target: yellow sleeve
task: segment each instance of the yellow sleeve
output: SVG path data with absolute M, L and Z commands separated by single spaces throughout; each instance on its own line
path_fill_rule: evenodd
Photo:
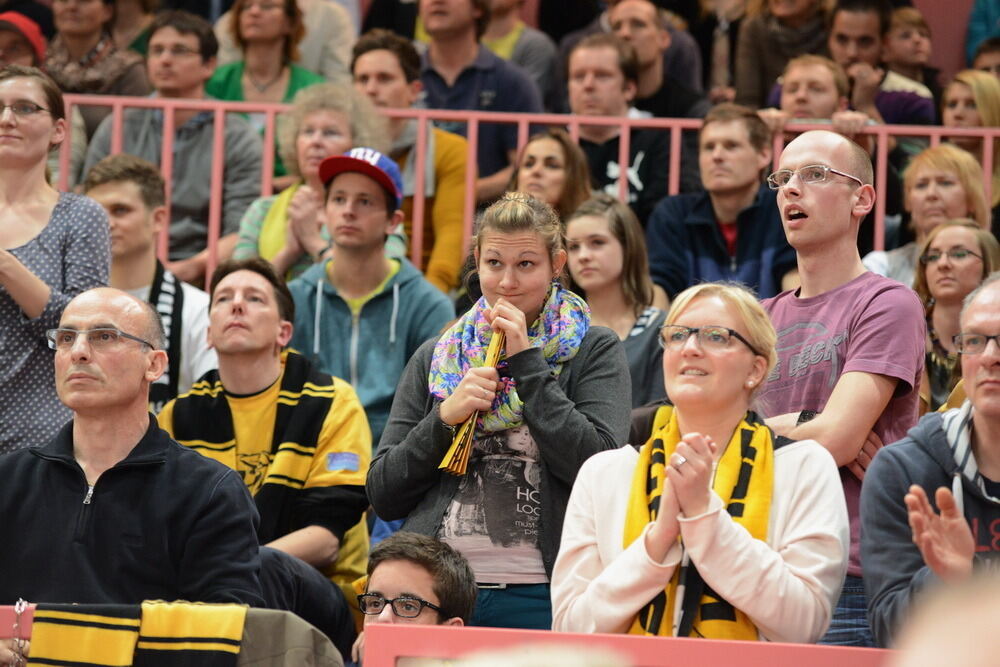
M 458 285 L 460 268 L 465 258 L 465 249 L 463 245 L 463 231 L 467 141 L 461 136 L 435 129 L 435 168 L 436 184 L 431 219 L 434 231 L 434 245 L 427 265 L 424 271 L 427 280 L 445 293 Z
M 159 427 L 168 433 L 172 439 L 174 437 L 173 426 L 173 411 L 177 398 L 170 400 L 161 410 L 156 416 Z
M 343 485 L 355 485 L 364 486 L 372 455 L 371 432 L 364 410 L 352 385 L 338 378 L 334 378 L 334 400 L 321 429 L 312 461 L 303 488 L 313 488 Z

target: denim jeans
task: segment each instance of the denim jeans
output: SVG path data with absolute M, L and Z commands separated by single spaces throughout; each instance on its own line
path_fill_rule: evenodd
M 840 597 L 836 605 L 830 627 L 819 643 L 829 645 L 875 647 L 867 617 L 867 601 L 862 578 L 848 575 L 845 580 Z
M 480 589 L 476 601 L 474 613 L 470 626 L 491 627 L 527 629 L 551 630 L 552 614 L 549 584 L 531 584 L 529 585 L 513 585 L 503 589 Z

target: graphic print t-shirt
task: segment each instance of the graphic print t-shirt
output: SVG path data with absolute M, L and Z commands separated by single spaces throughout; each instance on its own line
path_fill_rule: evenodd
M 925 325 L 921 306 L 915 293 L 900 283 L 866 271 L 850 282 L 816 297 L 798 298 L 792 290 L 762 302 L 778 334 L 778 360 L 759 398 L 761 409 L 769 416 L 810 410 L 822 412 L 840 376 L 847 372 L 864 372 L 889 376 L 898 380 L 896 391 L 872 429 L 887 445 L 902 438 L 917 421 L 919 381 L 922 372 L 925 342 Z M 845 468 L 840 468 L 851 526 L 849 574 L 861 576 L 859 549 L 860 528 L 859 503 L 861 482 Z
M 527 426 L 523 425 L 516 428 L 488 434 L 475 440 L 467 471 L 443 519 L 439 537 L 461 552 L 469 561 L 479 583 L 547 583 L 539 545 L 538 527 L 541 510 L 539 452 Z

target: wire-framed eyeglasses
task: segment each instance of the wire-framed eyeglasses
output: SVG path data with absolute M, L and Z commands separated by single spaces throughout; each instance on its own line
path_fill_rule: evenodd
M 939 251 L 929 251 L 920 256 L 919 260 L 921 264 L 926 265 L 932 264 L 938 262 L 942 257 L 946 256 L 953 261 L 960 261 L 965 259 L 970 256 L 978 258 L 982 260 L 982 256 L 970 250 L 962 248 L 954 248 L 943 252 Z
M 696 336 L 699 343 L 706 349 L 721 350 L 729 347 L 731 339 L 735 338 L 744 344 L 756 355 L 763 356 L 749 341 L 738 332 L 730 328 L 716 325 L 697 327 L 690 327 L 679 325 L 664 325 L 660 330 L 660 344 L 665 349 L 680 349 L 692 335 Z
M 383 612 L 386 605 L 390 605 L 394 614 L 402 618 L 414 618 L 420 615 L 423 608 L 427 607 L 440 613 L 442 609 L 438 606 L 415 596 L 402 596 L 392 599 L 388 599 L 377 593 L 358 594 L 359 607 L 362 613 L 369 615 L 377 615 Z
M 807 184 L 815 184 L 827 181 L 831 173 L 851 179 L 861 185 L 865 185 L 860 179 L 852 175 L 822 164 L 803 166 L 795 170 L 787 169 L 776 170 L 767 177 L 768 186 L 773 190 L 778 190 L 786 186 L 794 175 L 798 175 L 801 182 Z
M 49 110 L 31 101 L 21 100 L 23 101 L 16 101 L 10 104 L 4 104 L 0 103 L 0 116 L 2 116 L 7 109 L 10 109 L 15 116 L 19 118 L 25 118 L 36 115 L 41 112 L 49 112 Z
M 59 328 L 47 330 L 46 335 L 50 349 L 57 350 L 69 350 L 74 346 L 79 335 L 85 335 L 90 348 L 98 350 L 109 349 L 118 346 L 125 339 L 134 341 L 147 346 L 151 349 L 155 349 L 154 345 L 148 341 L 115 328 L 107 327 L 99 327 L 86 330 L 81 330 L 66 328 Z

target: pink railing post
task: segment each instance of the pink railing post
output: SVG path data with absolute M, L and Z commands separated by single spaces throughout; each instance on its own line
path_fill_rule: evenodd
M 414 121 L 417 125 L 417 131 L 416 144 L 410 152 L 410 159 L 414 169 L 414 186 L 413 205 L 411 211 L 411 252 L 412 262 L 417 269 L 422 269 L 424 238 L 424 229 L 426 198 L 426 170 L 425 165 L 427 158 L 427 125 L 428 121 L 423 118 L 419 118 Z
M 630 152 L 631 126 L 624 118 L 619 129 L 619 146 L 618 157 L 619 171 L 617 183 L 618 189 L 618 198 L 623 202 L 629 204 L 629 192 L 628 171 L 630 164 L 629 154 Z
M 262 151 L 261 180 L 261 188 L 262 196 L 267 196 L 273 191 L 274 155 L 274 147 L 278 146 L 275 140 L 276 131 L 276 113 L 272 110 L 265 111 L 265 124 Z
M 207 239 L 208 256 L 205 269 L 205 286 L 209 285 L 211 276 L 218 262 L 218 244 L 222 229 L 224 164 L 225 146 L 225 133 L 226 113 L 223 108 L 216 108 L 214 115 L 213 142 L 213 155 L 211 173 L 211 193 L 209 205 L 209 213 Z M 264 153 L 271 152 L 266 148 Z
M 521 149 L 527 144 L 529 137 L 529 120 L 525 118 L 520 118 L 517 123 L 518 127 L 518 139 L 517 137 L 518 154 L 520 154 Z
M 464 204 L 464 217 L 463 248 L 467 249 L 471 248 L 471 240 L 474 229 L 476 200 L 476 185 L 478 170 L 478 145 L 479 123 L 478 118 L 471 118 L 468 123 L 467 134 L 468 147 L 467 154 L 466 185 Z
M 994 153 L 995 140 L 991 138 L 983 138 L 982 163 L 984 174 L 984 193 L 986 202 L 991 205 L 993 193 L 993 164 L 996 157 Z
M 110 155 L 116 155 L 122 152 L 123 138 L 123 123 L 124 105 L 121 100 L 117 100 L 112 103 L 112 127 L 110 147 Z
M 879 166 L 875 179 L 876 201 L 876 214 L 874 224 L 874 249 L 880 251 L 885 249 L 885 222 L 887 181 L 888 153 L 888 137 L 885 131 L 886 126 L 880 124 L 876 129 L 876 139 L 877 143 L 875 164 Z
M 674 126 L 670 128 L 670 147 L 669 160 L 668 183 L 668 195 L 674 195 L 679 193 L 680 189 L 681 154 L 682 148 L 681 140 L 682 130 L 679 126 Z
M 165 206 L 167 210 L 166 217 L 168 222 L 161 230 L 158 240 L 157 255 L 163 263 L 169 262 L 170 229 L 172 193 L 172 183 L 174 159 L 173 148 L 175 136 L 175 117 L 176 107 L 170 105 L 163 108 L 163 131 L 161 157 L 161 170 L 165 183 Z
M 66 126 L 65 137 L 59 148 L 59 178 L 57 186 L 58 190 L 64 192 L 68 191 L 70 186 L 70 176 L 69 172 L 70 168 L 72 149 L 72 121 L 74 106 L 73 101 L 65 100 L 65 122 Z

